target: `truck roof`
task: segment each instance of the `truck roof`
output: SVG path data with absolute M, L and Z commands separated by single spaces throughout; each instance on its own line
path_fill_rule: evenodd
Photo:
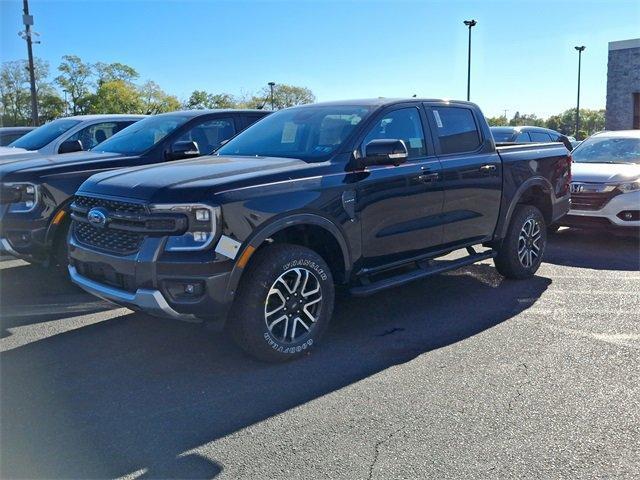
M 416 98 L 412 97 L 406 98 L 392 98 L 378 97 L 378 98 L 343 100 L 315 103 L 315 104 L 300 105 L 300 107 L 314 105 L 321 106 L 328 105 L 326 106 L 335 105 L 346 105 L 379 106 L 377 107 L 407 102 L 454 102 L 457 104 L 465 104 L 469 106 L 477 108 L 476 104 L 472 102 L 458 100 L 425 98 Z
M 163 113 L 155 116 L 169 115 L 173 115 L 190 116 L 194 117 L 207 114 L 218 113 L 270 113 L 270 110 L 252 109 L 192 109 L 190 110 L 181 110 Z

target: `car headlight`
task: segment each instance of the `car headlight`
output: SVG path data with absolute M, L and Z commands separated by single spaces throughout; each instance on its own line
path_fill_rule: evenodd
M 23 213 L 32 211 L 37 205 L 39 197 L 39 187 L 37 184 L 24 182 L 25 183 L 19 183 L 3 183 L 0 187 L 0 203 L 5 204 L 9 204 L 9 212 L 16 213 Z
M 151 212 L 174 213 L 181 213 L 187 216 L 188 220 L 188 229 L 183 235 L 169 236 L 165 245 L 165 251 L 175 252 L 178 251 L 186 251 L 203 250 L 209 247 L 215 238 L 220 215 L 220 208 L 202 204 L 158 204 L 150 207 Z
M 640 181 L 636 181 L 634 182 L 624 183 L 617 186 L 618 189 L 625 193 L 627 193 L 640 190 Z

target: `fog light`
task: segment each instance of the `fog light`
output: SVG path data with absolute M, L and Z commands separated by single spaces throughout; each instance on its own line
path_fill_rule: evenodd
M 185 284 L 184 287 L 184 292 L 187 294 L 193 294 L 195 291 L 195 285 L 193 284 Z
M 193 232 L 193 237 L 194 241 L 199 242 L 204 242 L 207 240 L 208 236 L 209 235 L 205 232 Z
M 197 209 L 195 212 L 196 220 L 201 221 L 209 221 L 210 219 L 210 211 L 206 209 Z

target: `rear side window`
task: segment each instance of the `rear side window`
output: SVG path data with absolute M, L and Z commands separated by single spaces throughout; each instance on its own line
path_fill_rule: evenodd
M 117 122 L 104 122 L 91 125 L 80 130 L 68 138 L 67 140 L 80 140 L 84 149 L 86 150 L 91 149 L 121 130 L 134 123 L 134 121 L 119 121 Z
M 442 154 L 449 154 L 474 151 L 481 145 L 481 138 L 472 112 L 470 109 L 459 107 L 439 107 L 431 109 L 437 129 L 436 131 L 439 139 L 440 149 Z
M 404 108 L 390 112 L 376 122 L 374 126 L 367 135 L 363 142 L 363 147 L 373 140 L 382 139 L 399 139 L 404 141 L 408 151 L 408 158 L 414 158 L 426 155 L 426 148 L 422 124 L 420 117 L 419 112 L 416 108 Z
M 235 127 L 232 118 L 218 118 L 213 120 L 207 120 L 204 122 L 196 124 L 179 138 L 178 141 L 192 141 L 197 143 L 200 154 L 205 155 L 209 155 L 222 144 L 222 142 L 230 138 L 235 135 Z
M 549 134 L 542 132 L 529 132 L 530 135 L 533 142 L 551 142 L 552 140 Z
M 515 142 L 520 143 L 527 143 L 531 142 L 531 139 L 528 132 L 522 132 L 516 137 Z

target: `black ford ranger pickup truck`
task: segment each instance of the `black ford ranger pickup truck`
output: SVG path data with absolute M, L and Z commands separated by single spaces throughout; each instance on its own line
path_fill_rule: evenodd
M 136 166 L 194 157 L 211 153 L 223 142 L 270 112 L 258 110 L 193 110 L 168 113 L 146 118 L 120 131 L 90 151 L 9 161 L 0 164 L 0 251 L 31 262 L 59 265 L 66 271 L 67 267 L 66 237 L 70 223 L 69 206 L 78 187 L 94 173 L 129 166 Z
M 216 156 L 96 174 L 81 186 L 71 207 L 73 223 L 69 239 L 70 275 L 75 283 L 95 295 L 130 308 L 177 319 L 222 319 L 239 346 L 259 359 L 275 361 L 297 357 L 316 345 L 331 319 L 335 285 L 343 285 L 356 295 L 367 295 L 420 278 L 492 257 L 499 272 L 510 278 L 530 278 L 539 267 L 545 250 L 546 227 L 569 210 L 570 155 L 562 144 L 534 144 L 496 148 L 487 123 L 476 104 L 455 101 L 378 99 L 302 106 L 278 111 L 247 129 L 219 149 Z M 467 256 L 450 261 L 435 259 L 458 249 L 467 249 Z

